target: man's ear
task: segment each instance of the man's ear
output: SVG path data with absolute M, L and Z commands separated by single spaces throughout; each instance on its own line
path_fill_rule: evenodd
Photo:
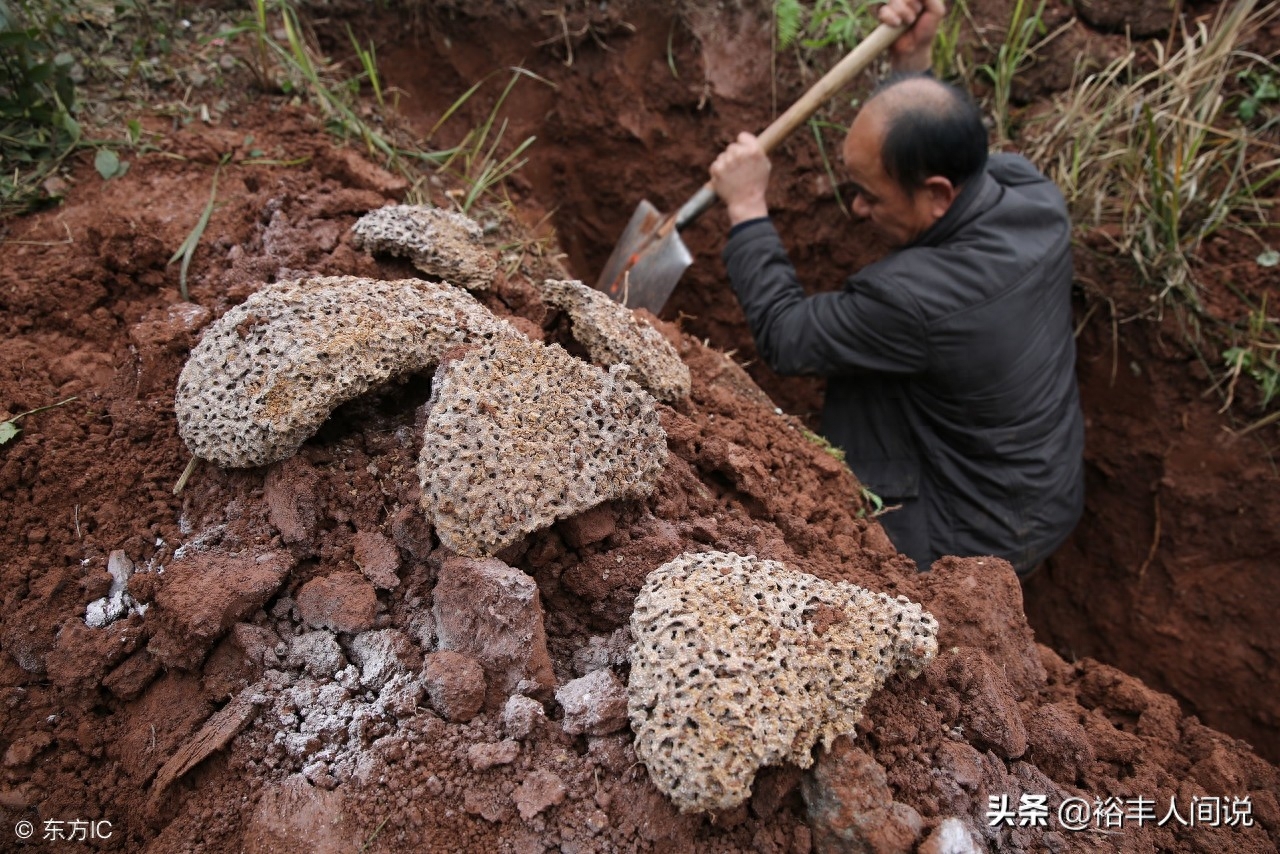
M 930 212 L 935 219 L 940 218 L 945 214 L 958 194 L 958 189 L 944 176 L 931 176 L 925 180 L 922 190 L 927 194 L 929 208 Z

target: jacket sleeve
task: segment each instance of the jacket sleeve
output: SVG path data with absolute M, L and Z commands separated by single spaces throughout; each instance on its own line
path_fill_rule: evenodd
M 865 271 L 851 278 L 844 291 L 806 296 L 772 222 L 761 219 L 734 231 L 723 252 L 731 283 L 742 306 L 760 356 L 776 372 L 785 375 L 813 375 L 828 376 L 869 371 L 903 375 L 923 372 L 928 359 L 927 338 L 922 312 L 907 293 L 890 281 L 877 281 Z

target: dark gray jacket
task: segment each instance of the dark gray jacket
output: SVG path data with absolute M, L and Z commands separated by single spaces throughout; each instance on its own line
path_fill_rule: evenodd
M 847 453 L 850 467 L 866 486 L 900 509 L 880 517 L 894 544 L 925 570 L 942 555 L 1004 557 L 1020 570 L 1033 568 L 1063 542 L 1077 522 L 1083 507 L 1083 424 L 1074 372 L 1075 353 L 1070 298 L 1072 275 L 1070 224 L 1060 191 L 1021 156 L 992 155 L 985 174 L 967 183 L 946 214 L 912 245 L 858 271 L 840 292 L 805 296 L 773 225 L 764 219 L 736 227 L 722 255 L 762 357 L 777 373 L 829 376 L 823 419 L 824 434 Z

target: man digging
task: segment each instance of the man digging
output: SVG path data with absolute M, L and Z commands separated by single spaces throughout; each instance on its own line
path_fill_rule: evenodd
M 713 188 L 727 206 L 732 227 L 722 256 L 762 358 L 779 374 L 828 377 L 822 420 L 825 435 L 844 451 L 857 478 L 895 508 L 879 520 L 895 545 L 924 571 L 943 555 L 994 555 L 1008 560 L 1024 578 L 1066 540 L 1083 508 L 1083 424 L 1074 372 L 1075 353 L 1070 298 L 1072 276 L 1071 231 L 1065 204 L 1057 188 L 1020 155 L 989 154 L 981 114 L 965 94 L 928 76 L 932 43 L 945 10 L 940 0 L 893 0 L 879 10 L 882 23 L 911 25 L 890 51 L 894 74 L 860 110 L 843 145 L 844 166 L 857 187 L 852 211 L 870 222 L 894 250 L 889 256 L 852 274 L 841 291 L 806 296 L 768 215 L 766 192 L 771 164 L 753 135 L 742 133 L 710 167 Z

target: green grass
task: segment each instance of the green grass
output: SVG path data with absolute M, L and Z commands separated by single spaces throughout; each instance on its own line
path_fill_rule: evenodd
M 522 156 L 535 141 L 535 136 L 527 137 L 503 154 L 503 144 L 508 126 L 507 119 L 498 120 L 504 105 L 518 83 L 527 79 L 555 88 L 553 83 L 523 68 L 513 67 L 507 83 L 481 123 L 468 132 L 460 144 L 448 150 L 447 155 L 438 160 L 440 167 L 463 180 L 465 189 L 448 195 L 462 212 L 468 213 L 481 198 L 492 193 L 527 162 Z M 494 75 L 488 75 L 471 87 L 445 111 L 427 136 L 428 140 Z
M 218 178 L 222 168 L 228 161 L 229 155 L 223 157 L 213 175 L 209 199 L 195 225 L 178 249 L 169 260 L 170 265 L 181 259 L 180 274 L 180 293 L 184 301 L 190 301 L 187 280 L 187 276 L 190 263 L 211 217 L 215 207 Z
M 479 125 L 467 132 L 459 144 L 439 149 L 431 147 L 437 133 L 481 91 L 497 71 L 476 82 L 452 103 L 420 142 L 409 144 L 363 118 L 358 102 L 366 86 L 380 110 L 394 109 L 378 71 L 375 45 L 364 46 L 348 27 L 348 35 L 361 70 L 354 76 L 344 76 L 336 64 L 320 54 L 311 35 L 291 0 L 252 0 L 250 14 L 222 36 L 248 40 L 249 67 L 261 88 L 306 97 L 322 112 L 329 130 L 344 140 L 357 140 L 387 168 L 398 172 L 413 181 L 410 199 L 427 200 L 421 169 L 443 170 L 461 181 L 464 189 L 447 195 L 463 212 L 469 212 L 485 197 L 493 195 L 503 182 L 528 162 L 523 156 L 534 141 L 533 136 L 511 145 L 507 139 L 508 121 L 499 119 L 504 104 L 519 80 L 530 79 L 553 85 L 523 68 L 512 68 L 510 80 Z M 273 35 L 283 31 L 283 40 Z
M 1245 69 L 1237 74 L 1237 79 L 1248 88 L 1235 108 L 1238 117 L 1247 123 L 1263 117 L 1269 105 L 1280 103 L 1280 70 L 1275 63 L 1260 58 L 1263 67 Z
M 826 174 L 839 208 L 848 218 L 852 215 L 840 192 L 841 181 L 838 176 L 826 149 L 826 144 L 824 140 L 824 132 L 829 130 L 836 131 L 840 140 L 848 133 L 848 128 L 840 124 L 813 117 L 809 119 L 808 123 L 813 134 L 823 165 Z
M 932 48 L 931 67 L 940 80 L 949 80 L 955 78 L 965 78 L 969 73 L 962 48 L 961 29 L 964 20 L 970 16 L 966 0 L 955 0 L 948 7 L 947 14 L 940 26 Z
M 1011 105 L 1012 89 L 1015 77 L 1034 61 L 1037 37 L 1046 35 L 1043 13 L 1046 0 L 1041 0 L 1033 13 L 1025 0 L 1016 0 L 1006 32 L 1005 40 L 999 45 L 991 62 L 979 66 L 978 71 L 992 85 L 991 106 L 998 144 L 1010 140 Z
M 21 212 L 41 203 L 47 196 L 41 186 L 80 141 L 81 131 L 76 117 L 76 92 L 71 73 L 75 59 L 62 45 L 67 27 L 64 17 L 72 7 L 68 0 L 39 2 L 0 0 L 0 160 L 4 165 L 0 173 L 0 216 Z
M 1225 401 L 1221 411 L 1225 412 L 1234 402 L 1238 381 L 1245 375 L 1256 384 L 1260 396 L 1259 409 L 1264 410 L 1280 395 L 1280 322 L 1268 315 L 1267 296 L 1263 297 L 1259 305 L 1254 306 L 1245 294 L 1232 286 L 1232 290 L 1250 308 L 1244 329 L 1234 336 L 1232 345 L 1223 351 L 1222 356 L 1226 371 L 1221 381 L 1225 386 Z
M 381 157 L 385 166 L 396 166 L 400 155 L 397 148 L 376 128 L 359 115 L 356 106 L 359 89 L 358 78 L 342 79 L 329 59 L 319 54 L 294 5 L 288 0 L 252 0 L 251 16 L 224 34 L 226 38 L 247 37 L 251 45 L 251 68 L 263 89 L 278 89 L 286 94 L 302 92 L 320 109 L 331 132 L 345 139 L 358 138 L 364 143 L 370 154 Z M 373 60 L 356 47 L 362 63 Z M 375 70 L 370 82 L 381 93 Z M 284 31 L 283 42 L 273 35 L 276 30 Z M 371 66 L 364 65 L 367 77 Z

